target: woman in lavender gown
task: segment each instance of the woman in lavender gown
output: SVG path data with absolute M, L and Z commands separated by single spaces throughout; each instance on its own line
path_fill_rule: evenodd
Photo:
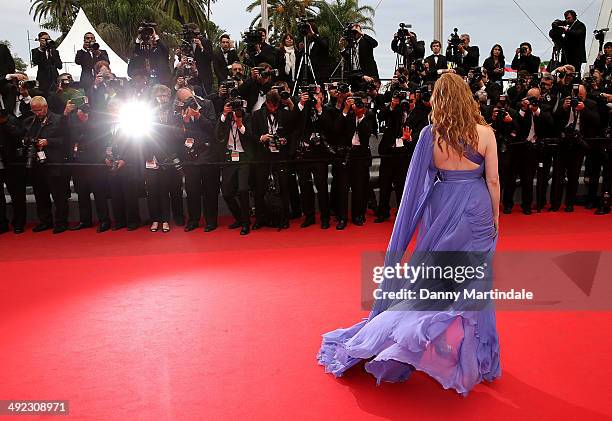
M 405 252 L 418 225 L 418 234 L 413 256 L 437 252 L 476 252 L 493 253 L 498 235 L 499 203 L 500 193 L 496 144 L 493 132 L 486 124 L 465 81 L 457 75 L 446 73 L 436 82 L 432 94 L 431 124 L 422 130 L 410 164 L 404 191 L 385 259 L 385 266 L 393 266 Z M 366 361 L 365 369 L 376 377 L 377 381 L 397 382 L 406 380 L 413 370 L 420 370 L 435 378 L 446 389 L 451 388 L 465 396 L 481 380 L 491 381 L 501 375 L 498 337 L 493 306 L 489 304 L 477 310 L 457 308 L 416 309 L 396 301 L 377 299 L 368 317 L 351 327 L 338 329 L 325 334 L 317 358 L 327 371 L 339 376 L 361 361 Z M 381 289 L 385 291 L 398 289 L 393 280 L 384 279 Z

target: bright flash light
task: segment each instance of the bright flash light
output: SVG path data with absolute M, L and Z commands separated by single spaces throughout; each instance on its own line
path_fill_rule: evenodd
M 129 101 L 122 106 L 120 110 L 119 124 L 122 131 L 131 137 L 141 138 L 150 134 L 152 128 L 153 122 L 150 108 L 144 102 L 136 101 Z

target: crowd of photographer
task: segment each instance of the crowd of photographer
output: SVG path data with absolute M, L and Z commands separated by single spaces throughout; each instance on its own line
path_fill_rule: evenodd
M 235 220 L 229 227 L 244 235 L 263 227 L 288 228 L 291 220 L 303 216 L 301 227 L 314 226 L 317 209 L 321 229 L 328 229 L 334 216 L 336 229 L 345 229 L 349 221 L 358 226 L 365 224 L 367 207 L 375 209 L 377 224 L 391 218 L 390 200 L 393 191 L 399 204 L 409 164 L 421 129 L 428 124 L 432 86 L 442 73 L 454 72 L 464 76 L 490 125 L 496 130 L 505 214 L 512 211 L 515 189 L 520 178 L 522 211 L 531 214 L 536 180 L 536 209 L 545 207 L 550 182 L 550 211 L 559 211 L 564 196 L 565 211 L 573 212 L 582 164 L 588 191 L 586 206 L 601 214 L 610 213 L 610 115 L 612 99 L 612 43 L 602 43 L 600 55 L 581 81 L 580 69 L 587 57 L 573 45 L 583 43 L 586 30 L 573 11 L 567 11 L 564 21 L 554 21 L 550 34 L 558 48 L 558 62 L 544 72 L 528 41 L 520 44 L 510 65 L 519 75 L 506 90 L 503 83 L 506 65 L 502 46 L 495 44 L 481 66 L 479 47 L 470 45 L 470 36 L 453 30 L 445 50 L 438 39 L 429 44 L 432 54 L 425 58 L 425 43 L 403 23 L 390 44 L 397 56 L 396 69 L 390 82 L 382 87 L 373 51 L 379 44 L 356 24 L 346 24 L 338 47 L 342 58 L 336 70 L 330 66 L 330 41 L 319 34 L 315 20 L 300 20 L 297 34 L 285 34 L 278 49 L 267 43 L 265 29 L 251 29 L 244 34 L 244 48 L 238 52 L 227 34 L 218 39 L 218 49 L 192 24 L 184 25 L 180 47 L 170 51 L 157 35 L 154 23 L 141 24 L 128 67 L 129 82 L 115 77 L 106 52 L 96 42 L 94 33 L 84 34 L 84 43 L 74 60 L 82 69 L 78 86 L 69 73 L 58 74 L 63 64 L 48 34 L 42 32 L 31 59 L 38 65 L 37 81 L 30 81 L 8 62 L 1 72 L 0 159 L 0 186 L 6 185 L 12 204 L 12 231 L 23 232 L 26 219 L 26 182 L 33 186 L 39 223 L 34 228 L 35 232 L 51 229 L 56 233 L 93 227 L 92 194 L 100 232 L 141 227 L 139 198 L 146 197 L 151 231 L 169 232 L 172 222 L 190 232 L 199 227 L 202 216 L 206 233 L 218 227 L 219 191 Z M 372 138 L 380 133 L 380 160 L 377 201 L 370 178 Z M 68 227 L 68 205 L 71 179 L 78 198 L 80 223 Z M 4 194 L 0 200 L 0 232 L 9 231 Z

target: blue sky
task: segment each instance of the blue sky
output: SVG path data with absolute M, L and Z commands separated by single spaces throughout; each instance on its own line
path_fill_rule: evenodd
M 481 63 L 488 54 L 493 44 L 500 43 L 503 47 L 507 58 L 512 56 L 513 52 L 522 41 L 529 41 L 533 45 L 534 53 L 544 60 L 550 59 L 551 51 L 551 43 L 521 11 L 513 0 L 446 0 L 444 7 L 444 33 L 447 38 L 453 27 L 459 28 L 460 33 L 466 32 L 471 35 L 472 45 L 479 45 L 481 52 Z M 433 35 L 433 0 L 370 0 L 359 2 L 363 5 L 378 6 L 374 20 L 375 37 L 379 42 L 379 46 L 375 51 L 381 77 L 389 77 L 395 63 L 395 57 L 390 48 L 390 42 L 399 22 L 410 23 L 420 39 L 424 39 L 428 45 Z M 599 10 L 603 0 L 515 0 L 546 35 L 552 21 L 557 18 L 563 18 L 563 12 L 569 8 L 577 11 L 579 19 L 586 24 L 588 33 L 587 50 L 590 46 L 590 41 Z M 5 2 L 0 19 L 0 39 L 7 39 L 13 44 L 13 51 L 26 60 L 29 56 L 26 30 L 30 29 L 30 37 L 34 38 L 39 29 L 28 14 L 29 0 L 16 0 L 10 3 Z M 213 6 L 213 20 L 232 35 L 235 40 L 248 26 L 254 15 L 243 11 L 249 1 L 235 0 L 219 0 Z

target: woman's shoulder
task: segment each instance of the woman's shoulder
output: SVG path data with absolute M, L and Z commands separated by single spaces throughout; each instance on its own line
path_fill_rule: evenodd
M 486 124 L 477 124 L 477 131 L 479 139 L 479 143 L 486 145 L 490 143 L 495 140 L 495 137 L 494 132 L 491 126 Z

